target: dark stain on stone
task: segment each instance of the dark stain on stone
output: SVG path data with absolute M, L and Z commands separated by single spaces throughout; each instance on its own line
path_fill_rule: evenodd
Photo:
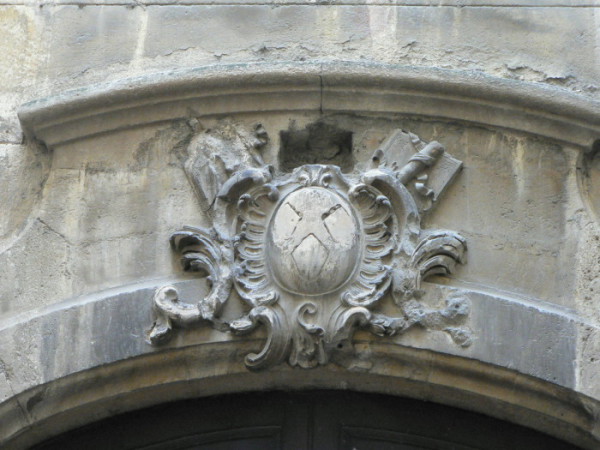
M 352 142 L 353 136 L 352 132 L 341 129 L 334 125 L 319 121 L 308 125 L 305 129 L 298 130 L 292 125 L 288 130 L 280 132 L 281 146 L 279 157 L 279 166 L 281 170 L 287 172 L 305 164 L 330 164 L 337 165 L 345 172 L 351 172 L 354 167 L 354 159 L 352 153 Z
M 158 130 L 153 137 L 141 143 L 133 154 L 133 163 L 128 166 L 128 169 L 132 171 L 138 171 L 152 166 L 153 160 L 159 156 L 166 149 L 168 149 L 167 164 L 179 166 L 184 162 L 187 156 L 187 148 L 192 136 L 192 128 L 188 125 L 187 121 L 181 120 L 170 125 L 166 128 Z
M 26 405 L 26 409 L 28 412 L 32 412 L 33 408 L 38 404 L 44 399 L 45 392 L 44 390 L 40 390 L 27 400 Z

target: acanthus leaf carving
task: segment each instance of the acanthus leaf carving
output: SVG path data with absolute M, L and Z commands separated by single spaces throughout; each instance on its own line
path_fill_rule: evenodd
M 246 334 L 254 330 L 257 326 L 262 325 L 266 327 L 268 335 L 266 343 L 260 352 L 246 355 L 245 362 L 247 367 L 251 369 L 258 369 L 279 363 L 287 356 L 288 350 L 290 343 L 287 336 L 288 328 L 284 314 L 275 307 L 263 306 L 256 306 L 246 315 L 229 323 L 231 331 L 235 334 L 241 335 Z
M 173 327 L 186 327 L 199 322 L 209 323 L 216 329 L 239 335 L 251 333 L 259 327 L 266 329 L 267 339 L 261 351 L 247 355 L 245 363 L 250 369 L 261 369 L 287 360 L 290 365 L 309 368 L 328 363 L 334 352 L 351 347 L 354 333 L 361 328 L 383 338 L 403 334 L 415 326 L 446 333 L 460 346 L 469 346 L 472 338 L 466 323 L 470 307 L 468 299 L 458 294 L 449 296 L 441 308 L 430 307 L 421 283 L 431 276 L 450 276 L 457 265 L 466 263 L 466 240 L 456 232 L 420 229 L 420 216 L 428 210 L 456 175 L 462 163 L 446 153 L 444 147 L 437 142 L 423 143 L 414 135 L 397 130 L 373 155 L 370 168 L 364 172 L 343 173 L 338 166 L 317 164 L 302 165 L 290 173 L 278 175 L 273 167 L 263 161 L 260 151 L 268 139 L 263 128 L 258 126 L 253 134 L 227 126 L 219 133 L 212 131 L 191 140 L 186 170 L 211 206 L 214 228 L 206 229 L 188 227 L 170 237 L 173 249 L 180 253 L 184 270 L 197 272 L 210 283 L 210 292 L 195 305 L 182 302 L 175 288 L 168 286 L 158 289 L 154 297 L 155 322 L 148 339 L 154 345 L 166 341 L 173 333 Z M 231 321 L 220 317 L 233 289 L 245 304 L 247 312 Z M 398 314 L 383 313 L 382 306 L 390 293 Z M 208 178 L 198 167 L 212 172 Z
M 295 319 L 297 323 L 293 328 L 292 333 L 292 347 L 289 359 L 290 365 L 306 368 L 314 367 L 320 364 L 326 364 L 328 360 L 327 353 L 325 346 L 325 341 L 326 331 L 320 326 L 309 322 L 309 317 L 318 314 L 318 306 L 312 302 L 308 302 L 303 304 L 296 310 Z
M 173 249 L 181 254 L 181 263 L 184 271 L 199 272 L 208 280 L 210 287 L 210 293 L 194 305 L 181 302 L 176 288 L 169 286 L 158 289 L 154 296 L 153 307 L 155 322 L 147 337 L 151 343 L 156 344 L 169 339 L 175 325 L 185 327 L 200 320 L 211 322 L 217 329 L 225 329 L 219 318 L 223 306 L 229 297 L 232 289 L 231 252 L 231 245 L 214 230 L 191 227 L 185 229 L 173 234 L 170 241 Z

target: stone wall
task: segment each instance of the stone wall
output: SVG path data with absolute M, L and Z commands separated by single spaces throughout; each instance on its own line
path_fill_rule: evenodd
M 113 413 L 171 399 L 257 389 L 345 388 L 414 396 L 483 412 L 530 426 L 589 448 L 598 445 L 600 408 L 600 6 L 595 0 L 494 1 L 326 2 L 183 1 L 177 2 L 0 1 L 0 324 L 0 440 L 17 448 Z M 185 225 L 213 227 L 215 214 L 186 169 L 197 136 L 216 136 L 211 154 L 227 150 L 260 123 L 268 137 L 260 151 L 265 164 L 272 165 L 276 178 L 303 164 L 334 164 L 357 177 L 368 169 L 374 151 L 399 128 L 418 136 L 424 145 L 437 140 L 463 167 L 430 210 L 420 209 L 422 230 L 453 230 L 466 242 L 466 257 L 450 272 L 423 280 L 423 305 L 441 312 L 445 298 L 458 293 L 468 300 L 470 345 L 457 345 L 441 327 L 425 321 L 385 339 L 357 329 L 351 353 L 313 370 L 289 366 L 287 358 L 257 374 L 244 367 L 244 354 L 261 349 L 265 335 L 262 329 L 241 338 L 205 323 L 177 332 L 169 343 L 158 347 L 146 342 L 157 312 L 151 306 L 156 290 L 169 284 L 177 288 L 182 302 L 193 304 L 211 291 L 205 279 L 183 270 L 168 238 Z M 248 310 L 234 292 L 223 314 L 227 322 Z M 378 312 L 408 316 L 407 310 L 397 311 L 388 291 Z

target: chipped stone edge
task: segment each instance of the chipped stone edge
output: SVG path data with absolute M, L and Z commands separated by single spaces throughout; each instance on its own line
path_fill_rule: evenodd
M 462 71 L 371 63 L 347 62 L 289 62 L 285 63 L 253 63 L 230 65 L 217 65 L 163 72 L 70 90 L 54 96 L 26 103 L 20 108 L 19 115 L 26 136 L 44 142 L 49 148 L 100 134 L 157 123 L 185 118 L 247 113 L 297 112 L 376 114 L 388 115 L 393 114 L 414 116 L 438 120 L 449 120 L 528 133 L 575 145 L 588 152 L 600 137 L 600 103 L 561 88 L 493 77 L 476 71 Z

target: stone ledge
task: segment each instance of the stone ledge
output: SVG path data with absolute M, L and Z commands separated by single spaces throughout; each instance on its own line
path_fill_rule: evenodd
M 249 113 L 290 112 L 351 113 L 381 115 L 394 114 L 462 122 L 523 132 L 578 146 L 588 152 L 600 137 L 600 103 L 559 88 L 497 78 L 475 72 L 348 62 L 217 65 L 193 69 L 166 72 L 68 91 L 55 96 L 30 102 L 22 106 L 19 115 L 26 134 L 52 147 L 101 134 L 129 128 L 193 117 L 206 117 Z

